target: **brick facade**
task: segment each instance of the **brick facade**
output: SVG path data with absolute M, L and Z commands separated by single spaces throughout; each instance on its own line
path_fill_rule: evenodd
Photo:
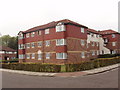
M 100 54 L 99 49 L 100 51 L 99 37 L 97 42 L 94 39 L 90 40 L 89 38 L 88 31 L 93 34 L 100 35 L 98 36 L 102 35 L 104 39 L 104 35 L 94 30 L 89 30 L 88 27 L 85 26 L 69 20 L 65 19 L 66 20 L 61 20 L 56 22 L 52 22 L 41 26 L 35 27 L 26 31 L 21 31 L 18 33 L 19 37 L 18 43 L 19 45 L 19 52 L 18 50 L 19 56 L 19 61 L 20 63 L 24 62 L 35 63 L 52 63 L 57 64 L 74 63 L 78 63 L 82 61 L 86 61 L 97 57 Z M 107 44 L 104 48 L 106 47 L 110 49 L 111 48 L 110 44 Z M 30 46 L 28 49 L 26 45 L 26 44 L 30 44 Z M 41 44 L 41 46 L 38 46 L 38 42 L 42 43 Z M 118 49 L 117 46 L 112 49 Z M 57 43 L 58 42 L 62 45 L 57 45 Z M 46 46 L 46 43 L 50 45 Z M 59 30 L 63 30 L 64 31 L 59 31 Z M 120 37 L 120 34 L 117 35 Z M 40 60 L 37 58 L 40 57 Z M 116 38 L 115 41 L 117 42 Z M 59 28 L 61 29 L 56 29 Z M 32 47 L 33 44 L 33 49 Z M 101 36 L 100 38 L 102 38 Z M 111 43 L 110 41 L 109 43 Z

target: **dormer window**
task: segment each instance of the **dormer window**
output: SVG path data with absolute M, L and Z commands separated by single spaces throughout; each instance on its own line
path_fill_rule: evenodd
M 66 31 L 65 30 L 65 25 L 64 24 L 60 22 L 60 23 L 57 24 L 56 28 L 56 32 Z
M 21 33 L 23 32 L 19 33 L 19 39 L 23 39 L 24 37 L 23 33 Z
M 112 34 L 112 38 L 115 38 L 115 34 Z

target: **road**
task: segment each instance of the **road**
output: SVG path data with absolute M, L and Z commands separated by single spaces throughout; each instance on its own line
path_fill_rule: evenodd
M 5 88 L 118 88 L 118 69 L 116 69 L 102 73 L 93 75 L 82 76 L 76 77 L 48 77 L 32 76 L 24 75 L 12 73 L 4 72 L 2 74 L 2 87 Z

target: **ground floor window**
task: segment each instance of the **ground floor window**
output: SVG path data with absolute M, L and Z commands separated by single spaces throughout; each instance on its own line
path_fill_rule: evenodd
M 96 55 L 95 54 L 95 51 L 92 51 L 92 56 Z
M 41 60 L 42 58 L 42 54 L 38 54 L 38 60 Z
M 81 58 L 85 58 L 85 52 L 81 52 Z
M 32 59 L 35 59 L 35 53 L 32 53 Z
M 67 59 L 67 54 L 65 53 L 56 53 L 56 59 Z
M 24 54 L 19 54 L 19 59 L 24 59 L 24 57 L 25 59 Z
M 29 59 L 30 59 L 30 54 L 26 54 L 26 58 Z
M 50 59 L 50 53 L 46 53 L 46 59 Z

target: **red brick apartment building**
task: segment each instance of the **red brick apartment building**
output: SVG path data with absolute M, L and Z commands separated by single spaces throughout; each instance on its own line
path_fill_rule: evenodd
M 16 58 L 16 52 L 17 54 L 16 50 L 12 49 L 8 47 L 2 46 L 0 46 L 0 60 L 11 60 Z
M 105 42 L 103 36 L 104 38 L 104 35 L 97 31 L 92 29 L 90 29 L 86 26 L 82 25 L 67 19 L 63 19 L 65 20 L 56 21 L 43 25 L 32 28 L 26 31 L 21 31 L 18 33 L 19 37 L 18 43 L 19 45 L 19 51 L 18 49 L 19 57 L 19 61 L 20 63 L 24 62 L 28 62 L 30 63 L 32 62 L 37 63 L 35 62 L 50 63 L 60 64 L 71 63 L 77 63 L 81 61 L 84 61 L 89 60 L 93 58 L 95 58 L 100 54 L 106 54 L 110 53 L 110 51 Z M 119 49 L 117 47 L 113 49 L 115 50 Z M 120 34 L 118 33 L 117 32 L 118 36 L 120 37 Z M 117 53 L 116 51 L 115 53 Z
M 120 33 L 117 32 L 113 30 L 103 30 L 105 31 L 101 31 L 99 32 L 102 36 L 105 41 L 106 47 L 111 50 L 110 51 L 111 54 L 120 53 Z

